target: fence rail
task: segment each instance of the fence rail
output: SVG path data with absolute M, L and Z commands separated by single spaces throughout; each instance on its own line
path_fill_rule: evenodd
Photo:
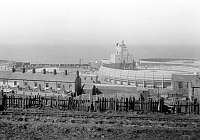
M 103 97 L 98 99 L 94 101 L 90 100 L 86 100 L 70 98 L 65 98 L 67 99 L 56 97 L 46 97 L 38 95 L 32 96 L 26 96 L 20 97 L 13 95 L 9 95 L 11 96 L 7 96 L 4 100 L 6 109 L 7 108 L 20 108 L 24 109 L 33 108 L 42 108 L 44 109 L 49 107 L 50 108 L 55 108 L 60 110 L 64 110 L 85 111 L 94 111 L 98 112 L 113 111 L 117 111 L 115 112 L 122 111 L 131 111 L 152 112 L 158 112 L 179 113 L 188 113 L 188 114 L 192 113 L 199 114 L 200 107 L 199 103 L 195 102 L 189 102 L 182 104 L 184 103 L 179 102 L 169 105 L 171 106 L 166 106 L 163 99 L 158 101 L 149 100 L 147 101 L 137 100 L 136 101 L 134 97 L 124 98 L 105 98 Z

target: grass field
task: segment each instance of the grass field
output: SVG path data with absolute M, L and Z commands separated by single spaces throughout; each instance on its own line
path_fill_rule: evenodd
M 15 113 L 0 116 L 0 138 L 7 140 L 7 139 L 12 140 L 16 139 L 23 140 L 29 140 L 64 139 L 72 139 L 76 140 L 81 139 L 87 139 L 91 140 L 96 139 L 111 139 L 115 140 L 134 139 L 139 140 L 143 139 L 152 140 L 168 140 L 177 139 L 175 140 L 199 139 L 200 135 L 200 116 L 192 115 L 175 115 L 153 114 L 144 114 L 133 112 L 114 113 L 114 112 L 97 113 L 83 112 L 71 112 L 67 111 L 63 112 L 59 112 L 55 110 L 46 110 L 41 114 L 32 114 L 39 110 L 16 110 Z M 26 113 L 31 111 L 32 113 Z

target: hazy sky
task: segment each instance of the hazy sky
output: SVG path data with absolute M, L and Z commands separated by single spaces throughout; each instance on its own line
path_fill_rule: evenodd
M 70 63 L 78 62 L 79 58 L 83 58 L 85 61 L 91 59 L 108 58 L 110 53 L 114 50 L 116 41 L 124 40 L 130 51 L 134 54 L 136 58 L 157 57 L 191 57 L 200 58 L 200 0 L 97 0 L 11 0 L 0 0 L 0 59 L 6 59 L 22 61 L 30 61 L 34 63 L 38 62 L 57 63 Z

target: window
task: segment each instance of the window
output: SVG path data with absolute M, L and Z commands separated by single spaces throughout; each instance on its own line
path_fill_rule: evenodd
M 26 82 L 24 82 L 24 85 L 27 86 L 29 84 Z
M 183 82 L 178 82 L 178 87 L 179 89 L 183 88 Z
M 84 80 L 86 80 L 86 77 L 84 77 Z
M 49 87 L 49 83 L 46 83 L 45 87 L 46 86 L 47 89 Z
M 18 85 L 17 84 L 17 81 L 14 81 L 14 86 Z
M 34 87 L 37 87 L 37 82 L 34 82 Z
M 59 82 L 57 85 L 57 88 L 61 88 L 61 84 Z

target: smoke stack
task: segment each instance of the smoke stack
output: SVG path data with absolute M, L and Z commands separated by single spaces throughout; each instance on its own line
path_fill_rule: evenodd
M 15 72 L 16 70 L 14 66 L 12 68 L 12 72 Z
M 46 69 L 43 69 L 43 74 L 46 74 Z
M 32 73 L 36 73 L 36 71 L 34 67 L 32 70 Z
M 22 68 L 22 73 L 25 73 L 26 69 L 25 71 L 25 67 Z
M 53 73 L 54 73 L 55 76 L 57 73 L 56 69 L 55 68 Z
M 65 71 L 65 75 L 68 75 L 68 73 L 66 69 Z

